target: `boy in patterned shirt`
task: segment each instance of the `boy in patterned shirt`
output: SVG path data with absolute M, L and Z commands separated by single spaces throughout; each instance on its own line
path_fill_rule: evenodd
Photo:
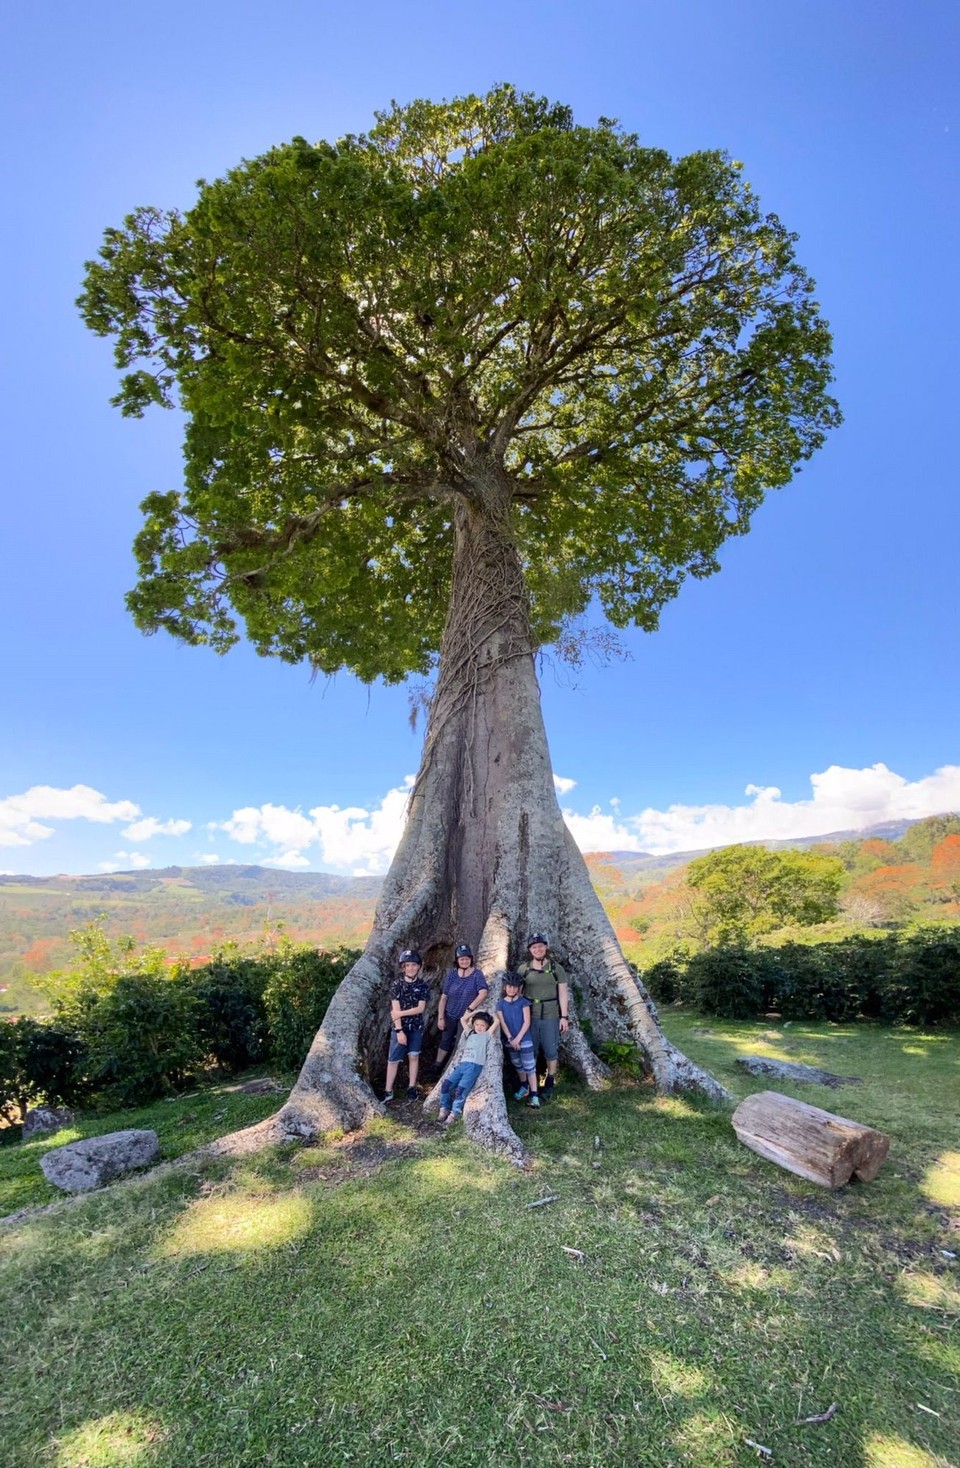
M 421 976 L 422 960 L 420 953 L 405 949 L 399 956 L 401 973 L 391 986 L 390 993 L 392 1034 L 388 1056 L 384 1102 L 388 1104 L 394 1100 L 394 1087 L 400 1063 L 407 1059 L 409 1080 L 407 1098 L 414 1101 L 419 1097 L 416 1086 L 424 1029 L 424 1013 L 430 997 L 430 987 Z

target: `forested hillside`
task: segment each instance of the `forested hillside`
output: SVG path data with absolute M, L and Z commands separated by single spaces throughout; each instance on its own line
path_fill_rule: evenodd
M 718 890 L 728 933 L 739 906 L 750 910 L 740 919 L 743 937 L 761 942 L 830 940 L 857 932 L 899 929 L 910 923 L 960 923 L 960 816 L 944 815 L 863 834 L 748 848 L 726 848 L 726 856 L 689 852 L 661 858 L 639 853 L 596 853 L 587 857 L 593 883 L 630 957 L 644 968 L 680 946 L 693 951 L 716 939 Z M 362 945 L 371 923 L 380 880 L 271 870 L 255 866 L 220 865 L 80 877 L 0 877 L 0 987 L 0 1011 L 31 1010 L 40 1004 L 32 980 L 71 963 L 70 932 L 100 919 L 109 936 L 127 935 L 198 963 L 227 941 L 251 942 L 278 928 L 292 938 L 321 946 Z M 784 900 L 782 879 L 776 897 L 729 853 L 764 853 L 806 853 L 788 874 L 792 883 Z M 816 872 L 837 874 L 825 898 L 829 912 L 824 921 L 810 921 L 821 912 L 800 900 Z M 698 868 L 707 862 L 704 885 L 695 886 Z M 782 921 L 785 910 L 799 916 Z

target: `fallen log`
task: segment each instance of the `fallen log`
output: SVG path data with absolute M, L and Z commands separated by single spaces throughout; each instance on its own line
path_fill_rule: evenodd
M 842 1187 L 855 1175 L 865 1182 L 875 1178 L 888 1152 L 889 1138 L 877 1130 L 773 1091 L 765 1091 L 749 1096 L 736 1109 L 732 1121 L 737 1137 L 744 1145 L 795 1174 L 828 1188 Z

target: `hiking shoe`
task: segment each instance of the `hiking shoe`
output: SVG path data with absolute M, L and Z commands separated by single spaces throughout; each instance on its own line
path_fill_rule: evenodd
M 395 1100 L 394 1092 L 391 1090 L 385 1092 L 382 1099 L 384 1104 L 389 1104 Z
M 438 1122 L 445 1123 L 450 1113 L 446 1109 L 441 1107 L 438 1112 Z
M 524 1083 L 514 1095 L 514 1100 L 518 1101 L 522 1101 L 530 1096 L 530 1086 Z
M 448 1127 L 457 1119 L 458 1114 L 455 1112 L 451 1112 L 446 1118 L 443 1124 Z
M 415 1086 L 410 1086 L 407 1091 L 406 1095 L 408 1100 L 419 1100 L 419 1092 Z
M 527 1105 L 533 1109 L 540 1109 L 541 1105 L 539 1094 L 534 1094 L 530 1096 Z

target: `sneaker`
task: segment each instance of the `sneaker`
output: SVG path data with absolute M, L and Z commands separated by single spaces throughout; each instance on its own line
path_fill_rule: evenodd
M 536 1094 L 531 1095 L 528 1101 L 528 1106 L 533 1109 L 540 1109 L 541 1103 L 539 1095 L 535 1093 Z
M 458 1114 L 455 1112 L 451 1112 L 446 1118 L 444 1122 L 444 1126 L 450 1126 L 457 1118 Z
M 450 1114 L 446 1109 L 441 1107 L 438 1112 L 438 1121 L 444 1124 Z
M 531 1095 L 529 1085 L 525 1084 L 514 1094 L 514 1100 L 518 1101 L 522 1101 Z
M 414 1101 L 419 1099 L 419 1092 L 415 1086 L 410 1086 L 407 1091 L 406 1095 L 408 1100 L 412 1100 Z
M 391 1090 L 385 1092 L 383 1096 L 383 1104 L 389 1104 L 394 1101 L 395 1097 L 394 1092 Z

